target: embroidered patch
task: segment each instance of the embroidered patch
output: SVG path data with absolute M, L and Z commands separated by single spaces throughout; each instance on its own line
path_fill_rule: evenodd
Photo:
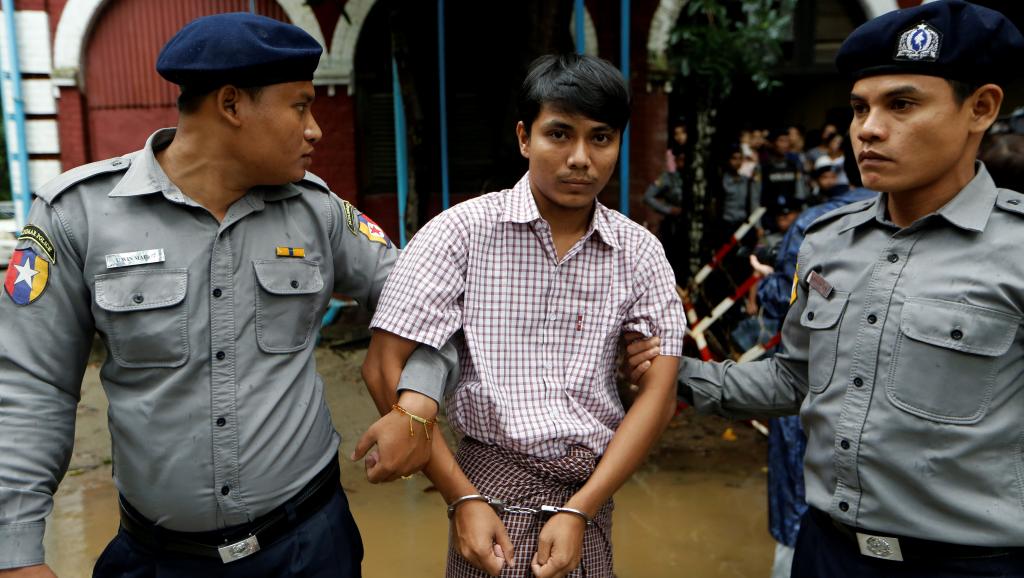
M 356 216 L 357 212 L 356 210 L 348 201 L 342 200 L 342 205 L 346 224 L 348 228 L 353 235 L 357 234 Z
M 391 247 L 391 241 L 380 227 L 371 219 L 364 214 L 359 214 L 357 218 L 358 222 L 359 232 L 372 242 L 380 243 L 389 248 Z
M 934 61 L 938 60 L 942 37 L 940 33 L 924 21 L 912 28 L 902 33 L 898 42 L 895 60 L 923 61 Z
M 56 264 L 56 253 L 53 245 L 43 230 L 31 224 L 26 225 L 18 237 L 19 241 L 25 240 L 32 241 L 48 259 L 51 263 Z
M 31 248 L 14 251 L 9 265 L 4 284 L 5 291 L 14 303 L 20 306 L 28 305 L 38 299 L 47 287 L 49 276 L 49 263 L 39 255 Z
M 106 266 L 108 269 L 163 262 L 166 261 L 165 253 L 164 249 L 154 249 L 148 250 L 105 255 Z
M 276 249 L 276 256 L 281 257 L 305 258 L 304 248 L 299 248 L 279 246 Z

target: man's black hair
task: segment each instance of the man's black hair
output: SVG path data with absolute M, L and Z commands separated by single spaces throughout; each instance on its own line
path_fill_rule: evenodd
M 195 89 L 187 87 L 183 87 L 177 101 L 177 108 L 180 114 L 192 114 L 198 111 L 203 99 L 214 91 L 219 90 L 220 87 L 199 89 Z M 263 89 L 262 85 L 252 87 L 239 87 L 239 90 L 244 91 L 253 101 L 258 99 Z
M 541 56 L 532 63 L 519 93 L 517 101 L 519 116 L 528 133 L 544 104 L 562 113 L 579 114 L 596 121 L 605 123 L 621 132 L 628 122 L 631 108 L 630 94 L 620 72 L 607 61 L 592 56 L 573 54 Z

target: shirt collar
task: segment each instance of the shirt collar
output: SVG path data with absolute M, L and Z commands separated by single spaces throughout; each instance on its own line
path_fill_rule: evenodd
M 528 223 L 543 220 L 537 207 L 530 184 L 528 171 L 509 192 L 506 196 L 502 213 L 498 222 Z M 596 231 L 600 240 L 614 249 L 620 248 L 608 215 L 609 209 L 595 200 L 595 210 L 587 231 L 583 237 L 584 241 Z
M 181 191 L 166 175 L 156 158 L 156 153 L 167 147 L 175 137 L 176 128 L 165 128 L 154 132 L 148 139 L 143 149 L 134 153 L 130 166 L 121 181 L 107 194 L 112 197 L 127 197 L 158 193 L 163 193 L 168 200 L 189 205 L 198 205 Z M 260 186 L 252 188 L 245 197 L 254 210 L 262 210 L 265 202 L 278 201 L 299 195 L 303 192 L 297 184 L 290 183 L 284 186 Z
M 931 215 L 939 215 L 951 224 L 962 229 L 975 232 L 982 232 L 985 228 L 993 207 L 998 196 L 998 190 L 983 163 L 976 160 L 976 173 L 973 179 L 952 199 Z M 843 232 L 873 220 L 883 225 L 894 226 L 887 215 L 887 205 L 888 193 L 880 193 L 875 200 L 873 207 L 849 216 L 839 232 Z

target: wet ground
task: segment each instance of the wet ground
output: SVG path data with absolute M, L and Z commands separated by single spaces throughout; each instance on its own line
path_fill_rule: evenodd
M 645 465 L 617 494 L 614 521 L 615 566 L 618 578 L 761 578 L 769 575 L 773 544 L 767 532 L 763 436 L 746 426 L 686 412 L 676 417 Z M 116 494 L 111 481 L 109 438 L 106 427 L 106 401 L 98 382 L 98 367 L 94 362 L 85 377 L 76 433 L 76 446 L 69 473 L 60 487 L 46 534 L 47 560 L 61 578 L 84 578 L 90 576 L 93 563 L 117 529 Z M 367 484 L 360 465 L 344 462 L 342 477 L 367 550 L 363 571 L 366 578 L 390 578 L 398 576 L 443 576 L 448 524 L 442 500 L 422 476 L 381 486 Z M 363 347 L 340 347 L 322 346 L 317 353 L 320 370 L 328 386 L 328 398 L 337 429 L 343 434 L 342 456 L 350 454 L 356 438 L 376 418 L 373 406 L 358 374 L 365 351 Z

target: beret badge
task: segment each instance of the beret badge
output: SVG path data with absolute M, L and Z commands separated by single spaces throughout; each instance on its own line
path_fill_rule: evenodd
M 924 61 L 937 61 L 942 38 L 940 33 L 924 21 L 914 27 L 902 33 L 899 40 L 895 60 Z

